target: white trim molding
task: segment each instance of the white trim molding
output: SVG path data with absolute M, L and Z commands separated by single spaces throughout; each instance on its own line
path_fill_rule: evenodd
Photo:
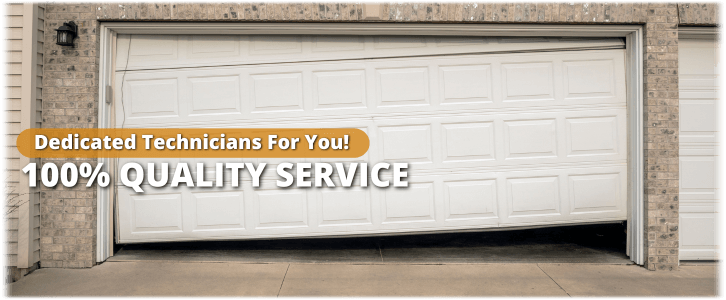
M 719 35 L 719 27 L 691 26 L 679 26 L 678 29 L 679 38 L 696 39 L 717 39 Z
M 112 71 L 113 38 L 115 34 L 239 34 L 243 35 L 272 34 L 299 35 L 391 35 L 496 36 L 560 37 L 618 37 L 625 38 L 627 56 L 626 69 L 628 96 L 629 161 L 628 238 L 627 253 L 635 263 L 643 265 L 645 256 L 645 218 L 643 204 L 644 195 L 643 134 L 643 27 L 639 25 L 558 25 L 536 24 L 425 24 L 373 23 L 337 23 L 333 24 L 311 23 L 294 23 L 164 22 L 102 22 L 100 36 L 101 49 L 100 54 L 99 99 L 106 99 L 108 91 L 106 86 L 113 86 Z M 97 261 L 102 262 L 110 256 L 113 248 L 112 188 L 98 188 L 98 224 Z M 99 128 L 107 128 L 112 126 L 111 105 L 99 100 Z M 107 158 L 98 162 L 110 162 Z

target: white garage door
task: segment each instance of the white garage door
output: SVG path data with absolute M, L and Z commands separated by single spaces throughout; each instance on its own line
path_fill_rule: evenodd
M 409 162 L 409 188 L 340 188 L 276 189 L 276 164 L 286 159 L 249 159 L 244 162 L 268 162 L 261 188 L 251 188 L 250 177 L 243 177 L 242 188 L 147 189 L 142 195 L 122 186 L 118 188 L 119 243 L 160 241 L 294 237 L 377 234 L 614 221 L 626 220 L 627 152 L 626 100 L 623 41 L 614 39 L 378 37 L 281 36 L 132 36 L 119 36 L 116 65 L 116 127 L 336 127 L 359 128 L 368 133 L 372 146 L 362 158 L 335 161 L 380 163 L 385 162 Z M 303 159 L 308 162 L 332 162 L 324 159 Z M 224 158 L 223 162 L 244 161 Z M 165 159 L 172 164 L 180 159 Z
M 680 137 L 679 143 L 680 147 L 680 208 L 680 251 L 679 256 L 681 260 L 717 260 L 717 210 L 719 197 L 717 193 L 717 151 L 718 57 L 717 41 L 711 39 L 679 39 Z

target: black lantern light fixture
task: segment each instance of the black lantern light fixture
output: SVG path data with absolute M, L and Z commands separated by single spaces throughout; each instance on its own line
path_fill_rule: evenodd
M 62 24 L 64 25 L 56 29 L 57 33 L 57 39 L 56 44 L 62 46 L 74 46 L 73 41 L 77 34 L 77 25 L 72 21 L 68 22 Z

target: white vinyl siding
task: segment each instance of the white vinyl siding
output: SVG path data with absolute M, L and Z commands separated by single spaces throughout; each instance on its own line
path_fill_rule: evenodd
M 42 107 L 42 69 L 44 18 L 44 7 L 32 4 L 7 4 L 6 9 L 6 60 L 5 73 L 7 77 L 5 101 L 6 126 L 7 130 L 5 137 L 6 150 L 6 205 L 5 216 L 8 251 L 7 261 L 9 266 L 16 266 L 20 268 L 27 268 L 39 260 L 40 214 L 39 192 L 28 187 L 27 179 L 21 170 L 28 162 L 35 161 L 22 157 L 17 150 L 15 142 L 21 131 L 28 128 L 40 127 Z

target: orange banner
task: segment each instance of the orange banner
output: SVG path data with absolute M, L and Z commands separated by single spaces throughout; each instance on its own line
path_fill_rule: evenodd
M 364 155 L 368 150 L 370 143 L 368 136 L 364 131 L 354 128 L 306 128 L 302 129 L 280 128 L 257 128 L 253 129 L 237 128 L 192 129 L 186 128 L 165 128 L 153 129 L 149 128 L 129 129 L 83 129 L 64 128 L 60 129 L 26 129 L 17 138 L 17 148 L 22 155 L 32 158 L 95 158 L 99 157 L 120 158 L 157 158 L 168 157 L 191 158 L 234 158 L 238 157 L 253 158 L 355 158 Z

